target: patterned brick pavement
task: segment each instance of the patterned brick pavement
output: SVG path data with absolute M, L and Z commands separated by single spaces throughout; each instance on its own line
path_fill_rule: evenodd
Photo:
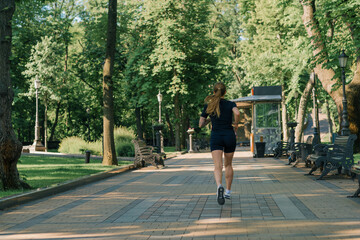
M 127 172 L 105 180 L 90 184 L 53 196 L 0 212 L 0 239 L 360 239 L 360 199 L 346 199 L 357 187 L 357 183 L 347 178 L 330 176 L 323 181 L 316 181 L 314 177 L 303 176 L 308 169 L 285 166 L 285 160 L 278 160 L 271 158 L 252 158 L 249 152 L 239 151 L 235 154 L 234 165 L 235 170 L 232 199 L 226 201 L 225 205 L 219 206 L 216 201 L 216 188 L 212 173 L 213 167 L 210 153 L 198 153 L 182 155 L 166 161 L 167 167 L 160 169 L 150 167 Z

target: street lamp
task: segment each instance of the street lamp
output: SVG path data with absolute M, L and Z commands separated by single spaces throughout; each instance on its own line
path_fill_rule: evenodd
M 314 117 L 314 122 L 313 120 L 314 128 L 314 138 L 313 143 L 314 145 L 320 143 L 320 136 L 318 126 L 319 121 L 318 120 L 318 111 L 316 97 L 316 76 L 315 72 L 312 72 L 311 81 L 313 85 L 313 91 L 312 89 L 313 99 Z
M 157 97 L 159 104 L 159 123 L 160 125 L 162 121 L 161 120 L 161 104 L 163 96 L 162 95 L 160 91 L 160 89 L 158 95 L 157 93 Z M 163 137 L 161 129 L 159 130 L 160 140 L 160 152 L 163 153 L 164 151 Z
M 90 142 L 90 108 L 87 108 L 86 110 L 87 116 L 87 120 L 88 134 L 88 142 Z
M 37 151 L 43 151 L 45 150 L 43 144 L 41 143 L 40 136 L 39 115 L 38 112 L 39 112 L 38 108 L 38 94 L 41 83 L 38 78 L 38 76 L 36 76 L 36 81 L 35 79 L 34 84 L 36 92 L 36 111 L 35 128 L 35 139 L 33 145 L 34 150 Z
M 158 94 L 157 97 L 159 104 L 159 122 L 161 125 L 161 109 L 162 95 L 160 92 L 160 89 Z
M 342 127 L 341 134 L 342 136 L 346 136 L 350 135 L 349 124 L 348 120 L 347 103 L 346 95 L 345 90 L 345 68 L 347 63 L 348 57 L 345 53 L 343 49 L 342 52 L 339 57 L 339 64 L 342 70 L 342 76 L 341 74 L 342 79 L 343 97 L 343 101 L 342 99 L 343 105 L 342 119 L 341 126 Z

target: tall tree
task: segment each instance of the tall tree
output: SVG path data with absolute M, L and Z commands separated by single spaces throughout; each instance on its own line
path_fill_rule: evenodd
M 210 32 L 211 37 L 216 45 L 215 51 L 219 59 L 218 67 L 222 69 L 221 81 L 222 81 L 228 84 L 227 96 L 233 98 L 237 98 L 248 94 L 251 87 L 248 82 L 244 81 L 244 72 L 241 65 L 241 50 L 240 46 L 242 39 L 240 34 L 244 31 L 243 20 L 244 15 L 240 13 L 240 5 L 238 0 L 219 0 L 217 1 L 211 1 Z
M 10 59 L 11 53 L 12 31 L 12 26 L 11 22 L 15 7 L 15 0 L 2 0 L 0 3 L 0 107 L 0 172 L 2 187 L 4 189 L 17 189 L 28 186 L 20 180 L 17 168 L 17 163 L 20 156 L 21 155 L 22 145 L 16 137 L 12 126 L 11 117 L 11 109 L 13 98 L 13 92 L 10 75 Z
M 264 86 L 271 85 L 279 85 L 283 86 L 282 119 L 284 140 L 287 140 L 288 134 L 286 122 L 289 118 L 288 113 L 290 100 L 296 91 L 302 92 L 305 87 L 300 76 L 308 67 L 308 59 L 310 58 L 309 43 L 300 18 L 301 13 L 301 9 L 295 1 L 253 0 L 242 0 L 241 11 L 244 17 L 244 30 L 241 36 L 242 40 L 240 43 L 242 54 L 240 61 L 245 73 L 244 81 L 248 85 L 260 85 Z
M 116 156 L 114 138 L 114 111 L 113 88 L 113 78 L 112 80 L 115 57 L 116 39 L 117 17 L 117 0 L 109 0 L 108 13 L 107 40 L 105 61 L 103 71 L 103 134 L 103 165 L 116 165 L 118 164 Z
M 55 86 L 58 92 L 56 100 L 53 95 L 49 95 L 48 109 L 49 115 L 48 123 L 51 128 L 50 140 L 59 140 L 65 136 L 78 134 L 82 121 L 71 121 L 70 116 L 74 118 L 79 118 L 76 113 L 77 109 L 75 105 L 72 96 L 80 96 L 77 94 L 73 94 L 69 90 L 78 84 L 72 76 L 73 71 L 68 71 L 73 62 L 68 60 L 71 55 L 71 49 L 77 49 L 73 40 L 79 31 L 73 26 L 78 22 L 74 20 L 82 10 L 79 0 L 60 0 L 55 2 L 38 0 L 17 1 L 13 21 L 13 37 L 11 70 L 13 85 L 15 91 L 13 109 L 13 123 L 18 133 L 18 137 L 23 141 L 29 141 L 33 139 L 33 132 L 34 98 L 27 98 L 29 90 L 33 86 L 32 75 L 28 73 L 30 63 L 34 61 L 34 50 L 37 44 L 44 43 L 44 36 L 52 38 L 51 42 L 55 43 L 59 46 L 55 48 L 48 48 L 43 46 L 38 49 L 40 54 L 47 52 L 48 53 L 37 58 L 47 65 L 52 65 L 58 68 L 51 71 L 45 68 L 38 68 L 35 64 L 33 70 L 38 71 L 39 79 L 43 84 L 43 87 L 51 87 L 45 84 L 47 79 L 42 78 L 39 74 L 44 75 L 53 75 L 57 82 Z M 56 52 L 56 57 L 51 59 L 46 57 L 47 54 L 53 55 Z M 44 101 L 41 101 L 40 108 L 42 109 Z M 40 120 L 44 119 L 41 111 Z M 41 89 L 40 93 L 44 93 L 45 89 Z M 25 134 L 30 131 L 32 134 Z
M 59 44 L 54 41 L 53 37 L 46 37 L 41 38 L 41 40 L 34 47 L 31 52 L 31 57 L 30 55 L 29 61 L 26 65 L 27 70 L 23 73 L 30 81 L 30 86 L 34 86 L 34 81 L 39 80 L 41 84 L 40 91 L 40 98 L 45 106 L 44 121 L 44 137 L 48 138 L 47 137 L 47 125 L 48 107 L 51 102 L 54 102 L 59 108 L 62 96 L 66 95 L 64 90 L 63 78 L 64 80 L 64 74 L 62 70 L 62 65 L 57 59 L 61 59 L 62 53 L 62 44 Z M 34 88 L 30 87 L 29 95 L 35 96 Z M 44 139 L 44 143 L 47 148 L 47 139 Z M 55 120 L 54 127 L 55 129 L 55 124 L 58 120 Z M 56 112 L 58 113 L 58 109 Z
M 350 126 L 349 127 L 351 133 L 357 134 L 359 143 L 360 135 L 360 115 L 358 114 L 360 111 L 360 47 L 360 17 L 358 10 L 360 7 L 360 2 L 354 0 L 350 1 L 308 0 L 303 0 L 299 2 L 301 3 L 303 10 L 302 20 L 312 45 L 313 59 L 314 70 L 326 92 L 331 96 L 337 107 L 340 123 L 342 119 L 343 106 L 342 102 L 343 96 L 341 84 L 337 58 L 342 47 L 350 57 L 353 72 L 346 74 L 351 79 L 346 86 L 346 95 L 348 103 L 348 114 Z M 360 145 L 356 144 L 357 148 Z
M 311 78 L 307 83 L 305 87 L 302 91 L 302 93 L 300 99 L 297 117 L 296 122 L 299 124 L 296 126 L 295 133 L 295 142 L 302 142 L 301 139 L 302 134 L 303 136 L 304 127 L 305 115 L 306 117 L 307 104 L 310 98 L 311 92 L 314 86 L 313 87 L 313 82 L 312 78 L 315 76 L 311 75 Z
M 156 0 L 147 0 L 144 5 L 144 19 L 147 23 L 149 35 L 154 36 L 152 41 L 154 48 L 150 56 L 151 61 L 154 66 L 152 70 L 152 77 L 162 92 L 170 96 L 171 106 L 172 112 L 175 135 L 175 146 L 177 150 L 181 150 L 182 144 L 180 136 L 186 134 L 185 130 L 188 126 L 183 126 L 183 122 L 188 125 L 189 121 L 183 118 L 189 118 L 191 113 L 196 114 L 195 108 L 200 109 L 199 103 L 202 104 L 206 93 L 208 95 L 209 86 L 216 76 L 215 69 L 216 61 L 213 54 L 214 46 L 209 36 L 209 0 L 194 1 Z

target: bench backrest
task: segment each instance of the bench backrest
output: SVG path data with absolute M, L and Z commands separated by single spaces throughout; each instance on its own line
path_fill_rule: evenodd
M 353 149 L 354 143 L 357 138 L 358 137 L 354 134 L 347 136 L 337 136 L 334 142 L 334 147 L 332 151 L 331 152 L 332 157 L 344 157 L 343 161 L 343 165 L 345 168 L 349 168 L 354 164 L 353 157 Z M 337 146 L 341 146 L 345 148 L 345 154 L 342 149 L 343 148 L 341 148 Z
M 143 157 L 147 156 L 152 155 L 152 148 L 151 146 L 147 146 L 145 142 L 141 140 L 132 140 L 133 145 L 134 143 L 135 157 L 139 156 L 142 157 Z
M 348 141 L 349 140 L 351 135 L 349 136 L 337 136 L 334 141 L 334 144 L 337 145 L 343 146 L 345 147 L 347 145 Z

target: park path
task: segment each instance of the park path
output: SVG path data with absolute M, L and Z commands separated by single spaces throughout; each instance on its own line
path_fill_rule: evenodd
M 360 239 L 360 199 L 349 199 L 345 196 L 352 194 L 357 187 L 357 183 L 348 179 L 331 176 L 322 181 L 303 175 L 308 169 L 290 167 L 285 165 L 285 160 L 278 160 L 271 158 L 252 158 L 250 153 L 245 151 L 236 151 L 234 161 L 235 172 L 232 199 L 226 201 L 225 205 L 219 206 L 215 199 L 216 188 L 212 172 L 213 167 L 210 153 L 197 153 L 181 155 L 166 161 L 167 167 L 160 169 L 149 167 L 124 173 L 104 180 L 0 212 L 0 239 L 160 239 Z

